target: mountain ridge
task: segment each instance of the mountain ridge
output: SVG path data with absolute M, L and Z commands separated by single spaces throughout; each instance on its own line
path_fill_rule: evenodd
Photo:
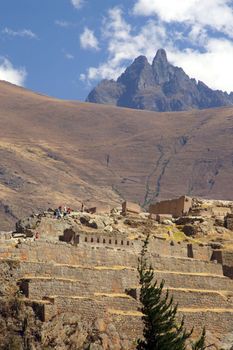
M 139 56 L 133 62 L 117 80 L 102 80 L 88 95 L 86 101 L 94 103 L 115 105 L 115 106 L 162 112 L 169 111 L 182 111 L 192 109 L 200 109 L 213 108 L 233 105 L 233 91 L 229 94 L 220 90 L 213 90 L 201 81 L 197 81 L 193 78 L 189 78 L 182 68 L 174 66 L 168 62 L 165 49 L 159 49 L 151 65 L 145 56 Z
M 166 112 L 162 113 L 73 101 L 60 100 L 35 93 L 0 81 L 0 155 L 1 159 L 0 170 L 0 230 L 12 229 L 15 222 L 20 218 L 33 212 L 64 205 L 79 209 L 82 201 L 87 204 L 93 201 L 114 205 L 119 205 L 125 199 L 139 203 L 145 207 L 155 201 L 177 197 L 183 194 L 200 197 L 233 200 L 232 177 L 233 170 L 232 153 L 233 107 L 179 112 Z

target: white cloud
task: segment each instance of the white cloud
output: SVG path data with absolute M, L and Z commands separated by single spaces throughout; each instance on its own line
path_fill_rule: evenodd
M 178 22 L 197 23 L 202 26 L 208 26 L 215 30 L 221 31 L 233 38 L 233 8 L 229 5 L 233 2 L 229 0 L 175 0 L 137 0 L 134 9 L 134 13 L 138 15 L 150 16 L 155 15 L 165 22 Z
M 153 21 L 148 21 L 146 24 L 137 34 L 133 35 L 131 25 L 126 22 L 123 18 L 123 14 L 121 8 L 116 7 L 108 11 L 108 18 L 104 19 L 103 34 L 103 38 L 107 41 L 108 59 L 97 67 L 90 67 L 85 75 L 83 73 L 82 78 L 83 82 L 85 76 L 87 80 L 95 80 L 107 78 L 110 79 L 115 79 L 123 72 L 129 62 L 140 55 L 145 55 L 150 59 L 152 59 L 155 53 L 156 48 L 160 48 L 166 41 L 166 36 L 165 29 L 157 24 Z
M 69 53 L 65 53 L 65 58 L 69 60 L 73 60 L 74 58 L 74 56 L 73 55 Z
M 93 31 L 86 27 L 85 27 L 83 32 L 80 36 L 80 43 L 82 48 L 85 49 L 90 49 L 99 50 L 99 44 L 98 40 L 95 36 Z
M 12 63 L 6 58 L 2 57 L 0 57 L 0 80 L 8 81 L 8 82 L 21 86 L 23 86 L 27 75 L 26 70 L 23 68 L 18 68 L 13 67 Z
M 77 9 L 78 9 L 83 5 L 84 1 L 82 0 L 71 0 L 72 5 Z
M 64 28 L 69 27 L 75 25 L 72 23 L 67 21 L 61 20 L 55 20 L 54 22 L 56 25 Z
M 75 57 L 72 53 L 68 52 L 64 49 L 62 49 L 62 52 L 64 56 L 67 60 L 73 60 Z
M 206 84 L 213 89 L 219 89 L 230 92 L 233 91 L 233 72 L 232 68 L 233 54 L 233 43 L 227 40 L 223 39 L 210 39 L 207 44 L 206 48 L 206 52 L 202 53 L 196 50 L 187 50 L 181 51 L 175 50 L 169 52 L 168 57 L 175 64 L 182 67 L 186 73 L 195 78 L 202 81 Z
M 25 29 L 19 30 L 16 31 L 11 29 L 12 28 L 5 27 L 2 31 L 3 34 L 14 37 L 25 37 L 31 39 L 37 39 L 37 35 L 29 29 Z
M 160 8 L 160 19 L 153 16 L 146 20 L 141 27 L 134 27 L 126 21 L 120 8 L 116 7 L 110 10 L 107 17 L 104 21 L 102 31 L 102 38 L 107 46 L 107 58 L 99 66 L 93 67 L 89 67 L 85 74 L 83 73 L 80 79 L 89 83 L 92 81 L 103 79 L 116 79 L 135 58 L 140 55 L 145 55 L 151 62 L 158 48 L 165 48 L 168 54 L 168 58 L 170 62 L 184 69 L 189 76 L 202 81 L 212 88 L 230 92 L 233 91 L 233 72 L 232 68 L 233 56 L 233 40 L 223 33 L 229 30 L 231 24 L 226 20 L 227 25 L 223 28 L 224 32 L 210 31 L 208 26 L 203 25 L 200 20 L 194 20 L 197 16 L 197 10 L 195 16 L 190 14 L 190 5 L 199 4 L 199 0 L 191 0 L 186 2 L 182 0 L 173 1 L 165 0 L 161 2 L 150 0 L 138 0 L 137 5 L 141 4 L 141 13 L 148 14 L 155 14 L 155 5 Z M 223 6 L 223 9 L 228 11 L 227 1 L 223 0 L 212 0 L 211 4 L 217 8 Z M 166 22 L 176 18 L 180 20 L 179 25 L 174 26 Z M 205 6 L 210 0 L 202 0 Z M 227 13 L 224 18 L 229 18 L 229 11 Z M 135 7 L 135 11 L 139 11 L 140 7 Z M 188 22 L 181 22 L 185 18 Z M 175 9 L 177 4 L 179 11 Z M 222 28 L 220 24 L 220 18 L 218 26 Z M 201 20 L 204 22 L 204 15 Z M 206 18 L 206 23 L 210 20 Z M 210 15 L 206 13 L 206 17 Z

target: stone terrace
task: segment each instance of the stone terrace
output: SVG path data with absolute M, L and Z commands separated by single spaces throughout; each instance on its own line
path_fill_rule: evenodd
M 122 240 L 122 237 L 104 235 L 98 236 L 81 234 L 76 237 L 74 244 L 42 240 L 31 241 L 25 240 L 14 247 L 11 243 L 6 241 L 2 246 L 0 253 L 1 262 L 7 259 L 19 262 L 16 272 L 16 277 L 25 302 L 32 305 L 39 318 L 44 321 L 48 321 L 58 313 L 67 312 L 75 312 L 81 314 L 88 320 L 92 320 L 97 317 L 107 318 L 111 317 L 120 332 L 126 334 L 133 339 L 137 338 L 141 333 L 142 329 L 140 306 L 138 300 L 137 258 L 143 243 L 139 240 Z M 233 330 L 233 280 L 223 275 L 223 269 L 222 264 L 210 260 L 216 255 L 210 248 L 186 243 L 173 243 L 159 239 L 154 239 L 150 241 L 149 250 L 150 258 L 156 272 L 156 277 L 159 281 L 163 279 L 179 305 L 180 314 L 184 314 L 187 327 L 195 326 L 196 332 L 200 330 L 203 325 L 219 339 Z M 189 257 L 191 249 L 193 258 Z

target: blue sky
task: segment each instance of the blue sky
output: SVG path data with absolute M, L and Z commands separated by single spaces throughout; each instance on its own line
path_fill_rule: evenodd
M 174 64 L 182 67 L 190 76 L 203 81 L 212 88 L 233 91 L 233 0 L 117 0 L 1 0 L 0 5 L 0 78 L 48 95 L 66 99 L 75 99 L 84 100 L 91 88 L 104 78 L 115 78 L 140 54 L 146 55 L 151 62 L 158 48 L 164 47 L 167 51 L 169 60 Z

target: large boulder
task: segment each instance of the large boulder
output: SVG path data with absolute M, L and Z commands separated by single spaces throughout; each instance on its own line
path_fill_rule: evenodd
M 16 223 L 16 232 L 19 233 L 25 233 L 29 231 L 34 230 L 38 227 L 41 221 L 41 217 L 38 215 L 32 215 L 30 216 L 22 219 L 17 222 Z
M 192 225 L 188 224 L 186 225 L 184 225 L 183 230 L 184 234 L 189 237 L 191 236 L 191 237 L 195 236 L 198 232 L 198 230 L 197 226 Z

